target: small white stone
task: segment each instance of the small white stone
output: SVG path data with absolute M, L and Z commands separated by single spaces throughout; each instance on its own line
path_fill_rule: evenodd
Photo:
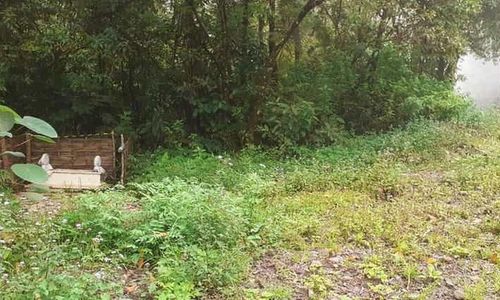
M 94 275 L 97 279 L 102 280 L 105 276 L 105 272 L 101 270 L 95 273 L 94 274 Z
M 445 278 L 444 280 L 446 284 L 446 285 L 450 286 L 454 286 L 454 284 L 452 280 L 448 278 Z
M 334 264 L 341 264 L 344 260 L 345 259 L 341 256 L 336 256 L 329 258 L 329 261 Z
M 464 290 L 460 289 L 456 289 L 458 290 L 455 290 L 454 294 L 453 294 L 455 299 L 457 300 L 461 300 L 465 299 L 465 295 Z

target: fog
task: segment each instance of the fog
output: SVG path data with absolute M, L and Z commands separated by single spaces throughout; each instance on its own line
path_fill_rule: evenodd
M 467 55 L 461 59 L 459 66 L 459 74 L 464 77 L 464 78 L 457 83 L 457 89 L 461 92 L 469 96 L 473 99 L 477 106 L 484 108 L 496 105 L 500 105 L 500 64 L 498 64 L 478 58 L 473 55 Z

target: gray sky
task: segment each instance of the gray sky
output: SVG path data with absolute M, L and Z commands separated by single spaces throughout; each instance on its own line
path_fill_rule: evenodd
M 465 80 L 457 82 L 457 86 L 458 90 L 472 97 L 477 105 L 481 107 L 486 107 L 496 105 L 500 105 L 500 64 L 498 64 L 480 59 L 472 55 L 468 55 L 461 59 L 459 66 L 460 69 L 459 74 L 465 76 Z

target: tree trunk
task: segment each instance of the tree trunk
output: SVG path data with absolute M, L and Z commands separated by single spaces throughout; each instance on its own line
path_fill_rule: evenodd
M 293 41 L 294 39 L 294 53 L 295 63 L 297 64 L 300 62 L 302 54 L 302 39 L 301 34 L 300 27 L 296 27 L 298 28 L 294 31 Z
M 240 71 L 239 78 L 240 84 L 244 84 L 248 78 L 247 73 L 248 65 L 250 61 L 248 56 L 249 46 L 249 29 L 250 23 L 249 19 L 250 17 L 249 4 L 250 0 L 243 0 L 243 14 L 241 24 L 242 31 L 241 37 L 241 41 L 240 39 L 241 45 L 242 64 L 240 67 Z
M 230 42 L 230 33 L 228 29 L 227 11 L 227 7 L 226 0 L 218 0 L 219 23 L 220 25 L 222 35 L 221 38 L 221 45 L 219 62 L 214 62 L 222 64 L 220 68 L 221 77 L 219 81 L 219 87 L 223 100 L 230 105 L 233 105 L 229 94 L 230 86 L 229 88 L 231 75 L 232 58 L 230 52 L 231 43 Z
M 196 132 L 200 132 L 200 121 L 198 116 L 194 116 L 193 98 L 202 93 L 197 85 L 198 79 L 203 77 L 203 71 L 202 62 L 200 56 L 201 50 L 203 46 L 202 35 L 196 25 L 196 19 L 195 12 L 196 8 L 193 0 L 184 0 L 180 10 L 180 21 L 185 52 L 183 56 L 183 67 L 185 74 L 184 82 L 190 87 L 188 94 L 185 94 L 186 98 L 184 102 L 184 113 L 187 120 L 187 125 L 190 131 Z
M 261 15 L 259 15 L 258 20 L 258 35 L 259 45 L 261 53 L 263 53 L 265 50 L 264 37 L 264 33 L 265 21 L 263 16 Z
M 298 29 L 304 18 L 316 7 L 321 4 L 326 0 L 308 0 L 299 13 L 286 32 L 282 40 L 278 44 L 276 41 L 276 28 L 275 24 L 276 0 L 269 0 L 269 14 L 268 18 L 269 26 L 269 32 L 268 43 L 269 51 L 268 58 L 261 76 L 259 76 L 259 82 L 256 84 L 259 91 L 258 95 L 252 103 L 250 108 L 247 129 L 247 139 L 250 143 L 254 143 L 258 140 L 257 129 L 261 122 L 261 117 L 264 101 L 269 96 L 267 92 L 270 86 L 272 87 L 276 83 L 278 67 L 278 56 L 284 47 L 292 37 L 294 32 Z
M 276 15 L 276 0 L 269 0 L 268 28 L 269 32 L 268 33 L 268 44 L 269 58 L 268 65 L 270 73 L 271 80 L 275 81 L 276 79 L 278 68 L 277 57 L 278 56 L 274 54 L 277 52 L 277 45 L 276 40 L 277 36 L 275 19 Z

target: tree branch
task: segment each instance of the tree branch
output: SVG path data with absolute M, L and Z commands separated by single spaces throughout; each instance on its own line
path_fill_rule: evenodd
M 285 36 L 281 42 L 277 44 L 274 50 L 270 55 L 269 60 L 270 62 L 276 59 L 288 41 L 290 40 L 294 33 L 300 25 L 303 20 L 309 13 L 311 11 L 318 6 L 324 3 L 326 0 L 308 0 L 307 2 L 301 10 L 294 22 L 290 26 L 286 32 Z

